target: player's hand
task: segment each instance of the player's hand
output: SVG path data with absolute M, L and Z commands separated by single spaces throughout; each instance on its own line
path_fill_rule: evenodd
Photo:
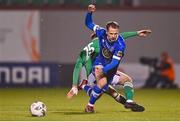
M 153 31 L 150 30 L 139 30 L 141 31 L 137 31 L 138 35 L 138 36 L 143 37 L 145 37 Z
M 79 94 L 78 93 L 78 91 L 77 86 L 73 86 L 69 92 L 67 94 L 67 98 L 70 99 L 75 95 Z
M 95 12 L 96 8 L 95 5 L 91 4 L 88 6 L 88 11 L 91 12 Z

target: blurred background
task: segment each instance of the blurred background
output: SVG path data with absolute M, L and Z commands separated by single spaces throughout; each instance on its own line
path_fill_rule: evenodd
M 91 41 L 90 36 L 92 32 L 86 28 L 84 21 L 87 7 L 91 2 L 90 0 L 0 0 L 0 80 L 0 87 L 35 87 L 39 86 L 48 87 L 71 87 L 72 81 L 72 75 L 75 62 L 81 50 Z M 117 21 L 120 25 L 120 32 L 133 31 L 137 31 L 143 29 L 152 29 L 152 34 L 145 38 L 135 37 L 127 39 L 127 47 L 126 54 L 120 66 L 124 72 L 128 74 L 133 78 L 135 87 L 138 88 L 146 87 L 155 88 L 175 88 L 180 87 L 180 54 L 179 56 L 180 48 L 180 0 L 96 0 L 97 11 L 94 15 L 94 22 L 99 25 L 105 27 L 106 22 L 112 20 Z M 162 79 L 159 72 L 164 69 L 161 64 L 161 54 L 165 52 L 173 61 L 174 78 L 170 81 L 173 85 L 164 86 L 168 81 Z M 168 70 L 168 65 L 164 67 Z M 147 83 L 153 81 L 153 84 Z

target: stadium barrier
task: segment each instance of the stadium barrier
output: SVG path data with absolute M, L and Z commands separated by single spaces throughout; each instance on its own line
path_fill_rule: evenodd
M 59 63 L 0 63 L 0 87 L 15 87 L 19 86 L 28 87 L 43 87 L 41 86 L 48 87 L 56 87 L 61 85 L 60 68 L 58 64 Z
M 63 64 L 59 65 L 58 63 L 48 63 L 42 62 L 44 63 L 0 63 L 0 87 L 71 87 L 72 83 L 72 79 L 74 64 Z M 121 68 L 130 76 L 132 77 L 134 86 L 136 88 L 141 88 L 144 84 L 149 75 L 149 68 L 148 66 L 144 66 L 140 64 L 121 64 Z M 176 63 L 175 67 L 176 77 L 175 82 L 178 86 L 180 89 L 180 77 L 177 72 L 180 72 L 180 65 Z

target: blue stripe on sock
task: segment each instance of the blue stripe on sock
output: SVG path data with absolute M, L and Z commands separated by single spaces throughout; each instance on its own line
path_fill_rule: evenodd
M 101 93 L 102 91 L 101 87 L 100 89 L 97 85 L 95 85 L 92 90 L 92 94 L 91 92 L 89 103 L 93 105 L 94 104 Z
M 92 89 L 89 85 L 85 85 L 84 90 L 88 95 L 89 96 L 90 96 Z

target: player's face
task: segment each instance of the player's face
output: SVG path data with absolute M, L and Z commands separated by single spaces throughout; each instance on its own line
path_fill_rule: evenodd
M 113 42 L 117 40 L 119 33 L 119 29 L 117 28 L 112 28 L 111 25 L 107 31 L 107 37 L 111 43 L 112 42 Z

